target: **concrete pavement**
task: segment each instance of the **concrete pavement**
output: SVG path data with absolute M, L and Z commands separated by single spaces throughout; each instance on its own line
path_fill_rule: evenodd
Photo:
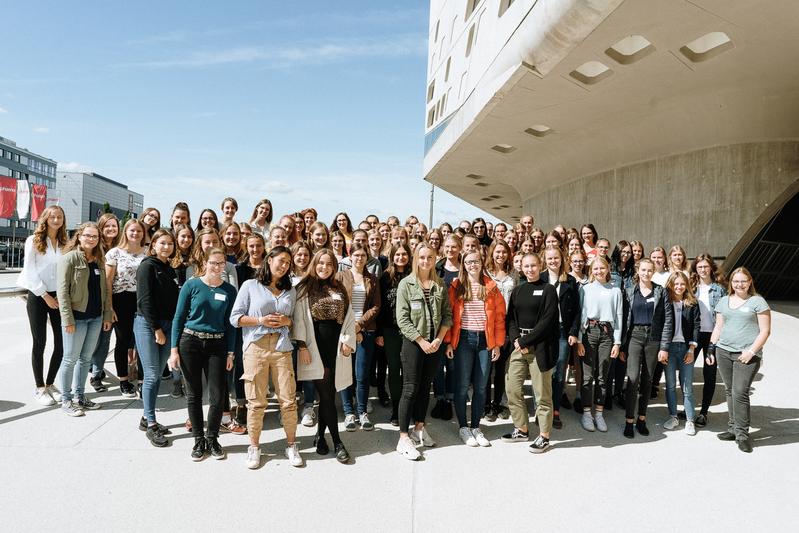
M 168 384 L 161 388 L 158 419 L 173 430 L 171 447 L 154 449 L 137 427 L 142 402 L 121 397 L 115 379 L 109 393 L 88 395 L 104 407 L 75 419 L 34 402 L 30 361 L 30 339 L 23 299 L 0 299 L 0 455 L 0 516 L 5 531 L 73 531 L 98 527 L 115 531 L 215 531 L 238 528 L 272 531 L 313 527 L 334 532 L 361 526 L 373 531 L 493 531 L 507 529 L 585 531 L 669 531 L 690 526 L 710 531 L 786 529 L 799 518 L 793 496 L 799 446 L 799 409 L 793 382 L 799 306 L 776 306 L 786 313 L 774 312 L 773 331 L 752 399 L 754 453 L 746 456 L 732 443 L 718 441 L 714 435 L 727 424 L 722 385 L 718 386 L 708 426 L 694 437 L 660 427 L 667 414 L 663 395 L 650 407 L 650 437 L 628 440 L 622 437 L 623 413 L 617 408 L 608 413 L 609 434 L 588 433 L 579 428 L 579 416 L 572 411 L 562 413 L 565 429 L 553 431 L 553 449 L 540 457 L 528 453 L 527 445 L 502 443 L 498 438 L 511 427 L 502 420 L 483 426 L 492 448 L 466 448 L 457 437 L 457 423 L 430 420 L 430 432 L 439 444 L 425 453 L 425 460 L 412 464 L 394 452 L 398 432 L 387 423 L 388 412 L 375 404 L 376 431 L 341 434 L 355 461 L 350 465 L 339 465 L 331 455 L 323 458 L 312 452 L 313 428 L 299 428 L 299 442 L 307 465 L 300 469 L 289 466 L 283 456 L 284 436 L 277 423 L 276 404 L 270 403 L 262 447 L 267 455 L 264 467 L 254 472 L 244 468 L 247 436 L 222 435 L 221 441 L 228 451 L 227 460 L 193 463 L 188 456 L 193 442 L 182 426 L 187 416 L 184 401 L 170 399 Z

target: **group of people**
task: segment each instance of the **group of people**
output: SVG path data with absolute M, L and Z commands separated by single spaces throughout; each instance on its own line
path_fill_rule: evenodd
M 173 398 L 187 397 L 187 429 L 194 435 L 193 461 L 227 456 L 217 437 L 221 431 L 248 435 L 247 468 L 261 465 L 260 436 L 269 396 L 275 393 L 286 438 L 285 457 L 294 467 L 304 464 L 295 438 L 297 425 L 318 426 L 314 443 L 317 454 L 329 455 L 328 432 L 336 459 L 345 464 L 351 458 L 341 438 L 336 397 L 341 399 L 345 431 L 372 430 L 370 388 L 376 385 L 379 404 L 391 410 L 390 423 L 399 430 L 397 453 L 413 461 L 435 443 L 426 425 L 431 392 L 436 400 L 429 416 L 446 420 L 456 416 L 460 440 L 471 448 L 492 446 L 480 426 L 482 420 L 511 419 L 512 429 L 500 438 L 507 442 L 530 442 L 530 415 L 522 386 L 530 379 L 537 433 L 530 444 L 531 453 L 548 451 L 552 430 L 563 428 L 561 410 L 574 407 L 586 432 L 609 431 L 603 413 L 615 403 L 625 411 L 624 437 L 648 436 L 647 409 L 665 372 L 666 430 L 680 427 L 676 384 L 682 392 L 686 433 L 692 435 L 707 424 L 718 368 L 726 390 L 729 429 L 717 436 L 749 453 L 749 389 L 761 363 L 771 324 L 768 304 L 755 290 L 751 275 L 744 267 L 733 269 L 727 281 L 711 256 L 703 253 L 690 262 L 681 246 L 653 248 L 646 256 L 642 242 L 600 238 L 592 224 L 543 232 L 527 214 L 514 226 L 477 219 L 430 229 L 411 216 L 402 224 L 393 216 L 382 222 L 373 214 L 354 227 L 347 213 L 338 213 L 329 226 L 318 220 L 313 207 L 275 219 L 269 199 L 259 200 L 247 222 L 237 222 L 238 202 L 228 197 L 221 203 L 221 219 L 213 209 L 203 209 L 194 228 L 188 204 L 176 204 L 167 222 L 154 207 L 123 223 L 112 213 L 77 226 L 69 240 L 63 209 L 48 206 L 25 246 L 25 264 L 17 283 L 27 291 L 36 400 L 43 405 L 59 404 L 65 415 L 81 416 L 102 406 L 86 396 L 86 380 L 98 394 L 107 391 L 105 368 L 112 329 L 115 334 L 114 362 L 121 395 L 144 402 L 139 427 L 155 447 L 168 446 L 170 430 L 155 420 L 160 380 L 171 380 Z M 693 397 L 693 367 L 703 357 L 702 401 Z M 53 353 L 45 376 L 44 359 L 48 318 L 53 332 Z M 564 390 L 570 367 L 577 385 L 573 401 Z M 203 395 L 207 388 L 208 412 L 204 418 Z

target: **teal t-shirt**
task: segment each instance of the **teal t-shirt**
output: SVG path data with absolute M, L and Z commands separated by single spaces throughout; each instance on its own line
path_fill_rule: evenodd
M 178 299 L 171 334 L 171 347 L 177 347 L 184 328 L 206 333 L 224 333 L 229 352 L 233 352 L 235 344 L 235 328 L 230 324 L 229 319 L 236 297 L 236 290 L 230 283 L 224 282 L 218 287 L 210 287 L 203 282 L 201 278 L 194 278 L 188 279 L 181 289 Z
M 758 295 L 749 297 L 739 308 L 731 308 L 729 304 L 729 296 L 722 297 L 714 310 L 722 315 L 724 323 L 717 345 L 725 350 L 732 352 L 741 352 L 750 348 L 760 331 L 757 314 L 770 309 L 765 299 Z M 762 357 L 762 350 L 754 355 Z

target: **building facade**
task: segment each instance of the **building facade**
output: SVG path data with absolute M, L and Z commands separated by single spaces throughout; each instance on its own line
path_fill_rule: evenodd
M 647 248 L 682 244 L 690 257 L 705 252 L 725 260 L 725 268 L 743 264 L 752 269 L 759 290 L 770 297 L 799 298 L 799 234 L 780 230 L 798 221 L 795 197 L 799 189 L 799 77 L 795 20 L 799 20 L 799 3 L 789 0 L 757 2 L 625 0 L 435 0 L 431 1 L 424 171 L 425 179 L 510 223 L 524 214 L 534 214 L 538 226 L 593 224 L 609 240 L 642 240 Z
M 82 222 L 95 221 L 105 212 L 106 205 L 121 219 L 129 213 L 131 217 L 137 218 L 141 213 L 143 208 L 143 195 L 128 189 L 126 185 L 93 172 L 68 172 L 58 171 L 56 196 L 58 200 L 58 204 L 64 209 L 68 228 L 73 229 Z

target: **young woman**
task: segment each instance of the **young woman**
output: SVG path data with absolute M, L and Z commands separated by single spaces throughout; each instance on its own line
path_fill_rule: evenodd
M 391 229 L 386 223 L 381 223 L 377 230 L 380 236 L 382 241 L 382 245 L 381 250 L 379 255 L 388 258 L 390 251 L 392 247 L 391 238 Z M 385 267 L 388 268 L 388 260 Z
M 452 226 L 449 223 L 445 222 L 439 226 L 439 230 L 441 233 L 442 237 L 442 241 L 447 238 L 451 233 L 452 235 L 453 230 Z
M 566 408 L 571 408 L 571 404 L 565 394 L 565 383 L 567 366 L 571 349 L 577 342 L 581 316 L 581 309 L 578 285 L 572 277 L 568 275 L 566 259 L 561 248 L 557 244 L 544 249 L 543 256 L 546 269 L 540 276 L 542 281 L 551 285 L 555 288 L 559 303 L 558 324 L 559 333 L 557 362 L 552 376 L 553 420 L 553 427 L 561 429 L 563 424 L 560 418 L 560 411 L 561 403 L 566 404 Z
M 93 352 L 101 329 L 110 330 L 112 312 L 106 284 L 103 260 L 99 244 L 100 234 L 95 222 L 88 222 L 78 226 L 72 241 L 65 249 L 57 264 L 57 297 L 62 327 L 64 355 L 59 369 L 61 384 L 61 408 L 68 416 L 83 416 L 85 410 L 99 409 L 100 405 L 85 397 L 84 388 Z
M 417 223 L 413 229 L 412 235 L 416 237 L 419 241 L 423 241 L 427 240 L 428 229 L 426 225 L 422 223 Z
M 349 216 L 344 212 L 340 212 L 335 217 L 332 223 L 330 224 L 329 229 L 331 233 L 331 239 L 334 232 L 339 231 L 345 240 L 345 248 L 348 249 L 352 241 L 352 234 L 354 230 Z
M 410 248 L 406 245 L 400 245 L 392 247 L 389 253 L 391 264 L 383 273 L 380 280 L 381 300 L 381 305 L 378 317 L 378 335 L 375 340 L 376 345 L 383 347 L 387 361 L 388 369 L 388 381 L 392 410 L 389 422 L 395 427 L 399 426 L 399 416 L 398 411 L 402 388 L 402 368 L 400 356 L 402 345 L 402 336 L 396 318 L 397 289 L 400 282 L 410 271 L 410 259 L 412 255 Z
M 140 221 L 145 229 L 144 245 L 149 245 L 154 234 L 160 227 L 160 220 L 161 216 L 159 210 L 153 207 L 144 209 L 140 218 Z
M 121 239 L 118 246 L 108 251 L 105 256 L 105 278 L 108 290 L 112 295 L 112 312 L 116 342 L 114 350 L 114 359 L 122 396 L 132 398 L 136 396 L 136 390 L 131 382 L 128 374 L 129 362 L 128 350 L 133 344 L 133 323 L 136 310 L 137 270 L 145 255 L 143 245 L 145 229 L 137 219 L 131 219 L 124 226 Z
M 578 237 L 573 237 L 567 241 L 567 253 L 570 258 L 574 253 L 579 251 L 585 255 L 583 244 L 582 240 Z
M 141 262 L 136 274 L 137 288 L 137 313 L 134 320 L 133 328 L 137 350 L 141 360 L 144 374 L 143 379 L 142 396 L 144 411 L 139 427 L 145 431 L 148 439 L 154 447 L 163 447 L 168 445 L 168 440 L 165 435 L 170 432 L 167 428 L 157 423 L 155 413 L 156 400 L 163 371 L 168 362 L 170 351 L 167 339 L 171 338 L 171 328 L 180 289 L 178 285 L 177 275 L 170 264 L 176 252 L 175 238 L 167 229 L 160 229 L 154 234 L 146 256 Z
M 483 273 L 483 262 L 480 252 L 472 252 L 464 255 L 458 277 L 449 287 L 448 294 L 453 324 L 444 339 L 447 359 L 453 359 L 456 379 L 454 404 L 459 426 L 459 436 L 465 445 L 487 447 L 491 444 L 480 429 L 479 423 L 485 409 L 485 391 L 492 363 L 499 359 L 501 346 L 505 341 L 505 301 L 495 282 Z M 467 426 L 466 412 L 467 392 L 472 385 L 470 425 Z
M 240 222 L 239 225 L 242 235 L 242 239 L 246 239 L 248 236 L 253 234 L 253 232 L 252 228 L 248 223 L 244 222 Z
M 191 262 L 191 256 L 193 245 L 195 241 L 195 234 L 191 227 L 183 224 L 178 224 L 173 229 L 173 233 L 176 238 L 176 253 L 173 259 L 172 265 L 175 270 L 178 277 L 178 282 L 181 287 L 185 283 L 187 270 Z
M 386 220 L 387 225 L 392 229 L 393 229 L 400 226 L 400 222 L 399 218 L 393 215 L 389 216 Z
M 107 391 L 107 387 L 102 380 L 105 376 L 104 366 L 109 352 L 111 334 L 111 330 L 105 331 L 101 330 L 97 345 L 92 356 L 92 366 L 90 370 L 90 383 L 96 392 L 103 392 Z M 112 213 L 105 213 L 99 217 L 97 224 L 101 237 L 100 245 L 103 256 L 111 249 L 117 246 L 120 240 L 119 221 L 117 217 Z
M 517 278 L 511 265 L 511 249 L 503 240 L 495 239 L 488 250 L 485 266 L 485 273 L 494 281 L 503 297 L 506 309 L 510 299 L 511 294 L 517 283 Z M 491 387 L 492 381 L 490 377 L 486 387 L 486 402 L 485 415 L 488 421 L 493 422 L 498 417 L 506 420 L 510 415 L 505 396 L 505 377 L 507 360 L 512 350 L 506 332 L 506 338 L 502 340 L 500 348 L 500 357 L 492 363 L 494 376 L 493 383 L 493 401 L 491 394 Z
M 304 465 L 296 441 L 297 411 L 294 372 L 291 356 L 292 348 L 290 329 L 296 294 L 290 280 L 291 258 L 289 248 L 275 247 L 267 254 L 264 267 L 258 270 L 257 277 L 244 282 L 237 296 L 230 318 L 231 324 L 242 329 L 244 338 L 244 371 L 242 377 L 247 396 L 250 400 L 247 405 L 247 424 L 250 442 L 247 452 L 246 467 L 256 469 L 261 465 L 260 436 L 263 425 L 264 412 L 268 402 L 270 376 L 280 405 L 281 420 L 286 437 L 285 455 L 292 466 L 299 467 Z
M 330 236 L 330 245 L 335 255 L 337 262 L 339 262 L 347 256 L 347 248 L 348 248 L 346 239 L 343 233 L 337 230 L 332 230 Z
M 504 241 L 504 238 L 507 233 L 507 225 L 499 221 L 494 227 L 493 234 L 492 236 L 493 240 L 500 240 Z
M 696 434 L 694 419 L 694 405 L 692 388 L 695 353 L 700 326 L 699 310 L 696 299 L 690 290 L 689 278 L 681 270 L 672 273 L 665 286 L 674 309 L 674 331 L 667 357 L 659 362 L 666 364 L 666 395 L 669 417 L 662 426 L 668 430 L 678 428 L 676 388 L 678 373 L 686 415 L 685 433 L 692 436 Z
M 295 242 L 295 221 L 293 215 L 284 215 L 278 220 L 278 225 L 284 229 L 286 234 L 286 242 L 285 247 L 289 247 Z
M 430 413 L 431 417 L 446 420 L 451 420 L 453 412 L 453 404 L 455 389 L 455 374 L 453 361 L 448 358 L 442 357 L 433 381 L 433 389 L 436 403 Z M 452 234 L 443 242 L 443 258 L 438 260 L 436 264 L 436 274 L 443 283 L 444 288 L 447 292 L 451 284 L 457 278 L 461 268 L 461 259 L 462 241 L 456 234 Z
M 613 285 L 623 290 L 625 290 L 633 284 L 633 278 L 635 271 L 635 261 L 633 257 L 631 245 L 624 239 L 618 242 L 611 255 L 610 261 L 611 269 L 611 281 Z
M 569 273 L 581 287 L 587 285 L 590 281 L 589 276 L 584 271 L 586 263 L 586 255 L 581 249 L 571 253 L 570 252 L 569 259 L 570 271 Z
M 294 243 L 305 240 L 305 224 L 303 216 L 298 211 L 292 215 L 294 222 L 294 234 L 290 236 L 290 242 Z
M 53 385 L 63 357 L 63 342 L 57 294 L 57 267 L 64 247 L 67 243 L 66 223 L 63 209 L 58 206 L 49 206 L 41 214 L 34 233 L 25 240 L 24 266 L 17 280 L 17 286 L 27 290 L 26 307 L 32 339 L 31 362 L 36 389 L 34 395 L 40 405 L 49 406 L 55 404 L 60 395 Z M 46 329 L 48 317 L 53 334 L 53 350 L 46 378 L 44 374 L 44 354 L 47 337 Z
M 368 250 L 371 257 L 377 259 L 380 265 L 380 270 L 381 274 L 388 266 L 389 262 L 387 252 L 385 249 L 383 240 L 378 230 L 374 229 L 367 232 L 367 236 Z
M 273 217 L 273 210 L 271 200 L 264 198 L 257 203 L 250 218 L 249 223 L 253 231 L 262 235 L 266 238 L 269 234 Z
M 531 236 L 528 236 L 521 242 L 520 247 L 520 252 L 524 255 L 538 253 L 535 242 Z
M 440 255 L 440 250 L 443 240 L 442 234 L 439 230 L 435 229 L 427 234 L 427 241 L 430 245 L 436 252 L 437 256 Z
M 318 216 L 317 211 L 313 208 L 307 208 L 299 212 L 303 218 L 305 227 L 305 235 L 304 240 L 310 241 L 310 230 L 311 226 L 315 224 Z
M 312 251 L 310 245 L 304 241 L 299 241 L 290 247 L 292 258 L 292 269 L 290 275 L 292 286 L 296 287 L 301 280 L 307 273 L 312 255 Z M 312 380 L 300 381 L 297 376 L 298 386 L 302 389 L 304 404 L 303 410 L 301 414 L 301 425 L 308 427 L 313 427 L 316 423 L 316 414 L 314 408 L 315 395 L 314 384 Z M 292 355 L 294 363 L 295 369 L 298 368 L 298 346 L 296 342 L 293 342 L 294 350 Z
M 374 342 L 377 326 L 376 319 L 381 305 L 380 294 L 377 277 L 366 269 L 368 255 L 366 246 L 356 241 L 351 246 L 349 258 L 353 267 L 336 274 L 337 278 L 345 289 L 352 309 L 356 324 L 356 350 L 354 354 L 354 384 L 341 392 L 342 405 L 345 416 L 345 428 L 348 432 L 357 430 L 356 413 L 362 430 L 371 431 L 374 427 L 368 416 L 367 407 L 370 383 L 370 371 L 374 354 Z M 353 407 L 353 394 L 356 401 Z
M 314 222 L 309 228 L 308 232 L 309 236 L 309 243 L 311 243 L 313 253 L 326 248 L 330 247 L 330 235 L 327 226 L 320 222 Z
M 424 426 L 429 399 L 429 391 L 432 380 L 440 364 L 442 342 L 452 323 L 452 315 L 445 287 L 436 274 L 435 265 L 436 252 L 425 243 L 421 243 L 414 252 L 412 274 L 402 279 L 397 288 L 397 322 L 404 338 L 400 355 L 403 372 L 403 388 L 399 406 L 400 437 L 396 449 L 403 457 L 415 461 L 422 456 L 416 448 L 416 444 L 429 447 L 436 445 Z M 415 425 L 409 428 L 412 417 Z
M 553 420 L 552 407 L 552 374 L 558 358 L 558 297 L 554 287 L 540 278 L 540 273 L 543 267 L 541 257 L 535 254 L 526 254 L 522 260 L 522 270 L 527 282 L 517 286 L 512 293 L 508 307 L 508 320 L 509 336 L 514 348 L 508 363 L 506 390 L 509 406 L 514 425 L 513 431 L 501 437 L 505 442 L 527 441 L 529 416 L 522 389 L 525 380 L 531 378 L 536 406 L 536 412 L 540 433 L 530 446 L 530 453 L 544 453 L 550 446 L 549 438 Z
M 560 234 L 555 231 L 551 231 L 545 235 L 544 240 L 544 250 L 549 247 L 556 247 L 561 249 L 565 252 L 565 247 L 562 239 Z
M 627 306 L 625 323 L 627 327 L 622 350 L 626 355 L 628 384 L 626 391 L 626 423 L 623 435 L 628 438 L 634 438 L 634 427 L 642 436 L 649 436 L 649 431 L 646 425 L 646 415 L 652 383 L 652 375 L 657 361 L 667 359 L 674 328 L 674 309 L 663 286 L 653 283 L 654 264 L 651 260 L 643 259 L 639 262 L 635 285 L 626 290 Z M 636 402 L 638 405 L 636 420 Z
M 597 252 L 595 248 L 598 238 L 598 234 L 593 224 L 584 224 L 580 229 L 580 235 L 583 241 L 583 248 L 589 261 L 595 256 Z
M 222 244 L 218 233 L 212 228 L 204 228 L 196 234 L 191 256 L 190 263 L 186 271 L 187 279 L 195 276 L 199 277 L 205 274 L 204 270 L 208 257 L 208 252 L 212 249 L 221 248 Z M 236 288 L 238 287 L 238 281 L 236 268 L 232 263 L 228 262 L 226 256 L 226 263 L 223 268 L 222 279 Z
M 505 234 L 504 240 L 508 246 L 510 250 L 510 256 L 513 257 L 515 256 L 517 252 L 518 238 L 515 232 L 510 231 Z
M 716 322 L 708 351 L 709 358 L 718 358 L 718 367 L 724 383 L 728 410 L 728 430 L 717 435 L 720 440 L 731 441 L 735 440 L 740 450 L 747 453 L 752 452 L 752 444 L 749 438 L 750 406 L 750 388 L 762 362 L 763 354 L 762 350 L 770 334 L 771 328 L 771 318 L 770 309 L 765 299 L 756 292 L 751 275 L 745 267 L 739 267 L 732 271 L 728 287 L 728 295 L 721 298 L 716 307 Z
M 700 411 L 695 420 L 695 426 L 701 428 L 707 424 L 708 410 L 711 405 L 717 380 L 717 367 L 715 358 L 707 356 L 711 336 L 716 320 L 716 314 L 715 309 L 720 299 L 727 294 L 724 284 L 724 276 L 717 266 L 712 256 L 708 254 L 701 254 L 694 259 L 691 268 L 691 282 L 700 313 L 700 330 L 698 340 L 697 359 L 704 354 L 703 369 L 703 390 Z
M 670 273 L 667 267 L 666 260 L 666 251 L 661 247 L 659 246 L 654 248 L 650 253 L 650 259 L 653 265 L 654 271 L 653 269 L 652 281 L 659 285 L 664 286 L 668 278 Z
M 545 235 L 544 231 L 540 228 L 536 227 L 530 232 L 530 237 L 534 244 L 534 253 L 539 253 L 543 250 Z
M 226 197 L 222 202 L 220 207 L 222 214 L 222 224 L 233 222 L 236 214 L 238 210 L 238 203 L 234 198 L 230 197 Z
M 174 205 L 170 220 L 170 226 L 174 232 L 175 226 L 179 224 L 191 226 L 191 219 L 189 207 L 185 202 L 179 202 Z
M 517 284 L 526 282 L 526 277 L 525 279 L 522 273 L 522 260 L 525 255 L 520 252 L 513 255 L 513 267 L 514 271 L 513 274 L 519 280 Z
M 631 249 L 632 257 L 635 265 L 637 266 L 638 262 L 644 257 L 645 251 L 644 246 L 642 242 L 637 240 L 634 240 L 629 242 Z
M 215 212 L 211 209 L 205 209 L 201 212 L 197 226 L 195 229 L 198 232 L 205 228 L 211 228 L 219 232 L 220 228 L 218 218 Z
M 317 434 L 314 440 L 317 454 L 327 455 L 329 448 L 325 439 L 325 430 L 329 429 L 334 446 L 336 458 L 341 463 L 349 462 L 350 456 L 340 438 L 338 427 L 338 416 L 335 404 L 335 392 L 342 390 L 352 383 L 352 362 L 349 357 L 356 349 L 355 318 L 346 290 L 334 275 L 338 267 L 334 253 L 329 249 L 320 249 L 312 258 L 307 274 L 297 286 L 297 298 L 293 318 L 292 336 L 299 345 L 298 380 L 313 380 L 319 400 L 319 416 Z
M 390 241 L 392 246 L 395 246 L 401 244 L 409 245 L 409 239 L 408 234 L 405 228 L 400 227 L 396 227 L 391 230 Z M 412 250 L 415 248 L 411 248 Z
M 244 258 L 246 254 L 246 249 L 243 242 L 240 227 L 236 222 L 229 222 L 223 224 L 220 228 L 219 234 L 221 239 L 226 256 L 226 260 L 233 265 L 238 265 Z
M 202 461 L 208 453 L 216 459 L 224 459 L 227 455 L 218 441 L 225 391 L 225 371 L 233 369 L 234 355 L 235 329 L 230 322 L 230 316 L 236 296 L 236 289 L 222 278 L 226 262 L 224 251 L 219 247 L 208 249 L 207 258 L 198 271 L 200 275 L 187 280 L 180 290 L 171 332 L 171 354 L 169 360 L 169 369 L 180 367 L 185 378 L 188 412 L 195 442 L 191 454 L 192 461 Z M 202 406 L 204 373 L 207 381 L 209 403 L 206 439 Z
M 689 265 L 688 265 L 686 253 L 683 247 L 679 245 L 675 245 L 670 248 L 668 255 L 668 269 L 670 273 L 681 271 L 687 276 L 689 275 Z

